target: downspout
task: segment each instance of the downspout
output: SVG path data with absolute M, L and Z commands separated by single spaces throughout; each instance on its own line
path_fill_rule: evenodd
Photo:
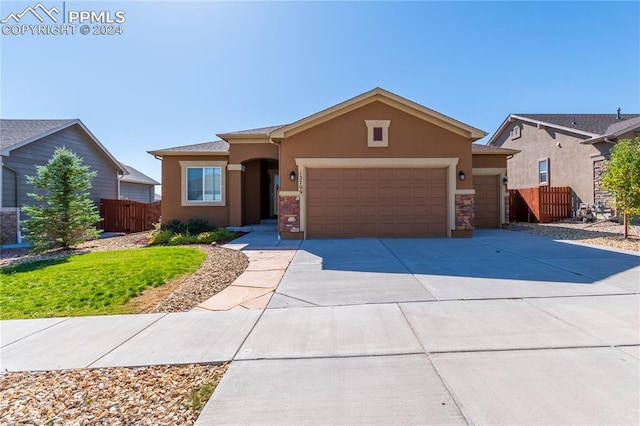
M 273 138 L 269 137 L 269 141 L 270 143 L 278 146 L 278 173 L 280 177 L 280 182 L 282 182 L 281 165 L 281 146 L 280 142 L 274 140 Z M 278 214 L 277 227 L 277 237 L 279 241 L 281 240 L 280 225 L 279 227 L 280 219 L 280 198 L 279 191 L 278 189 L 277 200 L 278 204 L 277 209 Z

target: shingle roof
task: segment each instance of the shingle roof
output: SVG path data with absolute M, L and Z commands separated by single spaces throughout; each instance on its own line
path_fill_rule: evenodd
M 120 179 L 123 182 L 137 183 L 142 184 L 157 185 L 161 184 L 150 177 L 142 173 L 136 169 L 130 166 L 122 164 L 122 165 L 126 170 L 129 173 L 125 175 Z
M 490 145 L 483 145 L 472 143 L 472 153 L 489 154 L 512 154 L 520 151 L 509 149 L 501 148 L 496 146 Z
M 229 149 L 229 145 L 226 141 L 220 140 L 202 143 L 168 148 L 151 151 L 148 152 L 152 153 L 169 152 L 174 152 L 178 153 L 183 152 L 187 153 L 192 152 L 227 152 Z
M 624 121 L 640 117 L 640 114 L 621 114 L 621 119 L 617 119 L 616 114 L 512 114 L 517 116 L 529 118 L 533 120 L 544 122 L 551 124 L 599 135 L 605 134 L 610 126 L 620 124 Z
M 640 116 L 615 123 L 610 125 L 606 130 L 605 134 L 613 134 L 628 129 L 632 129 L 636 126 L 640 126 Z
M 288 124 L 284 124 L 282 125 L 270 126 L 266 127 L 237 131 L 225 133 L 223 134 L 227 135 L 244 135 L 267 134 L 273 131 L 282 127 L 286 126 Z
M 0 119 L 0 149 L 4 150 L 20 143 L 64 126 L 76 121 L 76 119 L 52 120 L 9 119 Z

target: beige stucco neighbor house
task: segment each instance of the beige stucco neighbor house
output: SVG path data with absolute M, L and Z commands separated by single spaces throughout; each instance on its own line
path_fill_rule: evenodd
M 618 140 L 637 137 L 640 133 L 640 114 L 620 114 L 619 109 L 617 114 L 510 114 L 504 121 L 488 142 L 488 146 L 519 150 L 519 154 L 508 159 L 507 165 L 509 177 L 508 187 L 515 189 L 536 187 L 541 185 L 556 186 L 568 186 L 572 188 L 574 209 L 581 203 L 593 204 L 599 202 L 610 204 L 612 195 L 601 189 L 601 182 L 605 161 L 608 157 L 610 149 Z
M 162 160 L 162 220 L 202 218 L 217 226 L 238 226 L 259 223 L 261 219 L 278 217 L 279 235 L 285 239 L 336 237 L 471 237 L 474 227 L 499 227 L 506 222 L 505 184 L 507 157 L 518 151 L 476 145 L 472 142 L 486 136 L 485 132 L 382 89 L 377 88 L 290 124 L 221 134 L 216 141 L 149 151 Z

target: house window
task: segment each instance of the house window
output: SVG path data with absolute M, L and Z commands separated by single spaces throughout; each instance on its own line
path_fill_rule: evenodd
M 368 147 L 388 147 L 388 129 L 390 125 L 390 120 L 364 120 L 367 127 L 367 143 Z
M 220 202 L 222 198 L 221 181 L 221 167 L 187 167 L 186 171 L 187 175 L 187 201 L 192 202 L 198 201 L 213 202 Z
M 180 161 L 182 173 L 182 206 L 225 206 L 225 187 L 226 161 L 212 161 L 208 162 L 196 161 Z
M 549 159 L 547 158 L 548 159 L 543 159 L 538 161 L 539 186 L 540 185 L 548 185 L 549 183 Z

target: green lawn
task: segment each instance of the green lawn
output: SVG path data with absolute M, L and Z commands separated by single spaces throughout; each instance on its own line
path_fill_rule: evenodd
M 7 267 L 0 269 L 0 319 L 34 318 L 47 317 L 74 316 L 132 313 L 132 308 L 126 305 L 129 300 L 151 286 L 160 286 L 171 278 L 195 271 L 207 255 L 198 249 L 182 247 L 152 247 L 148 248 L 91 253 Z

